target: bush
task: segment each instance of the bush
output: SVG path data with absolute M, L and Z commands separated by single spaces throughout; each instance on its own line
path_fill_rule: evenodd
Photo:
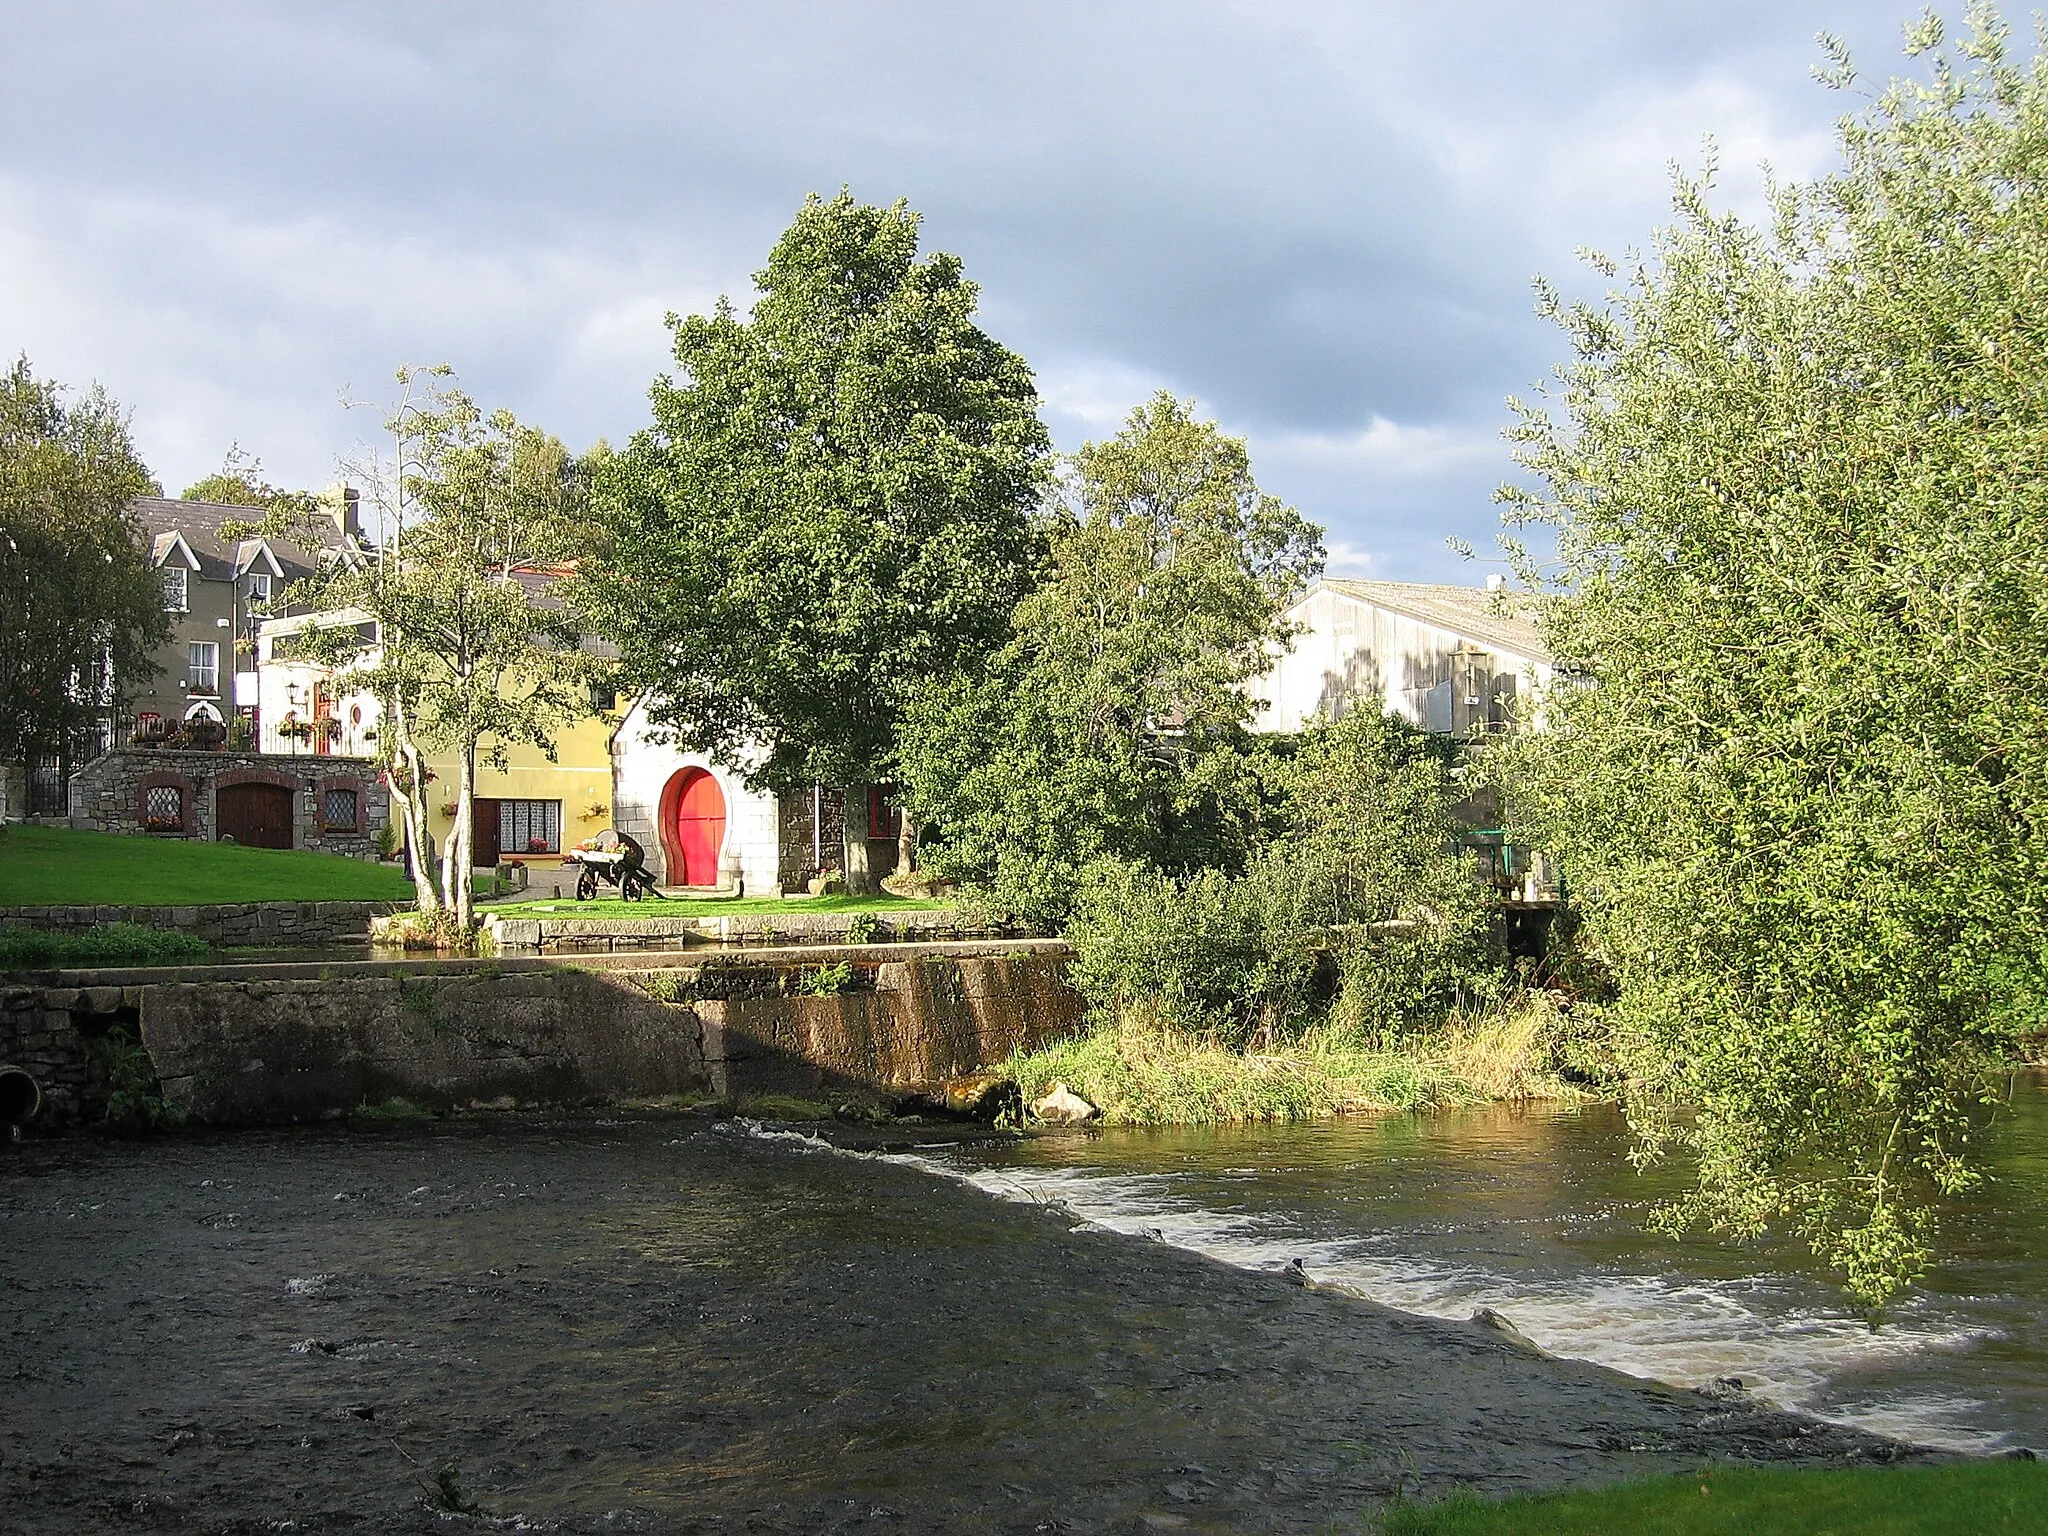
M 23 968 L 125 964 L 170 965 L 195 962 L 209 956 L 210 946 L 192 934 L 125 923 L 98 925 L 81 933 L 61 933 L 22 928 L 0 929 L 0 968 Z
M 108 1096 L 102 1122 L 110 1129 L 132 1133 L 176 1128 L 185 1122 L 185 1112 L 165 1102 L 154 1066 L 136 1035 L 125 1027 L 115 1027 L 92 1041 L 88 1048 L 88 1066 L 93 1075 L 104 1082 Z

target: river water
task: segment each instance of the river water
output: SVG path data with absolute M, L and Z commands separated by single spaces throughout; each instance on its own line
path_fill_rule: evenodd
M 1491 1306 L 1547 1350 L 1687 1387 L 1734 1376 L 1763 1399 L 1894 1437 L 1977 1452 L 2048 1443 L 2048 1076 L 2021 1077 L 1986 1144 L 1991 1178 L 1946 1216 L 1939 1268 L 1874 1332 L 1849 1311 L 1802 1247 L 1743 1248 L 1646 1234 L 1641 1220 L 1673 1176 L 1637 1174 L 1626 1161 L 1628 1134 L 1612 1106 L 1489 1106 L 1421 1117 L 1343 1120 L 1303 1125 L 1161 1131 L 1115 1130 L 920 1155 L 925 1166 L 1006 1198 L 1055 1202 L 1104 1227 L 1160 1239 L 1248 1269 L 1273 1268 L 1298 1258 L 1313 1279 L 1419 1315 L 1460 1319 Z

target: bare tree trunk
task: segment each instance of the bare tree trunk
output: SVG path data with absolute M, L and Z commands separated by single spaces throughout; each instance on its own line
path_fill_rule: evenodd
M 454 830 L 458 859 L 449 877 L 457 934 L 466 937 L 472 925 L 474 901 L 473 863 L 474 843 L 474 744 L 464 750 L 460 760 L 457 816 Z
M 423 763 L 410 735 L 402 701 L 393 696 L 385 714 L 384 729 L 388 734 L 394 783 L 403 816 L 403 827 L 420 912 L 431 921 L 438 913 L 441 906 L 433 866 L 434 844 L 428 829 L 428 805 Z M 405 789 L 398 791 L 398 779 L 404 780 Z
M 875 891 L 868 858 L 869 806 L 867 784 L 849 785 L 843 791 L 844 878 L 849 894 L 870 895 Z

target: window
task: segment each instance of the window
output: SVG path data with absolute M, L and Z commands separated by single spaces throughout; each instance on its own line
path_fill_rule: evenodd
M 219 647 L 217 642 L 191 642 L 188 649 L 188 692 L 195 693 L 214 694 L 218 692 L 218 663 Z
M 174 785 L 158 785 L 148 788 L 145 797 L 145 829 L 153 833 L 182 833 L 184 829 L 183 802 L 183 789 Z
M 589 694 L 590 704 L 593 711 L 614 711 L 617 706 L 617 690 L 614 684 L 600 680 L 592 680 L 589 685 Z
M 323 830 L 353 832 L 357 830 L 358 792 L 352 788 L 328 788 L 323 796 Z
M 527 854 L 555 853 L 560 851 L 561 821 L 561 801 L 501 800 L 499 804 L 501 856 L 512 857 Z
M 248 576 L 247 595 L 249 601 L 255 603 L 267 603 L 271 597 L 271 577 L 266 573 L 253 573 Z
M 165 611 L 173 613 L 184 613 L 189 611 L 188 592 L 189 571 L 185 568 L 166 566 L 160 572 Z

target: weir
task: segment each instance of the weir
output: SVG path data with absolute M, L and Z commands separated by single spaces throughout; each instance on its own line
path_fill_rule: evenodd
M 141 1043 L 169 1106 L 207 1124 L 260 1124 L 327 1118 L 396 1098 L 427 1107 L 628 1103 L 702 1091 L 727 1099 L 766 1094 L 873 1101 L 913 1093 L 1076 1027 L 1084 1006 L 1067 981 L 1067 948 L 1056 941 L 1026 940 L 591 956 L 574 965 L 543 957 L 486 961 L 422 960 L 72 971 L 0 986 L 0 1057 L 32 1076 L 44 1091 L 37 1129 L 96 1119 L 108 1091 L 91 1042 L 125 1028 Z

